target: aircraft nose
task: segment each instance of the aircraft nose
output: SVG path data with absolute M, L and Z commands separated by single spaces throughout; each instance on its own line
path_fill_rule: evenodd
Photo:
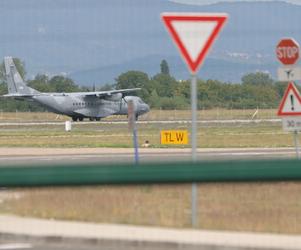
M 141 112 L 142 114 L 146 113 L 150 111 L 150 108 L 148 104 L 144 103 L 142 107 L 141 108 Z

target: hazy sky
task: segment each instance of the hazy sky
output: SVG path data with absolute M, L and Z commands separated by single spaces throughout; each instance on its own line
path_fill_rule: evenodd
M 201 5 L 212 4 L 220 2 L 237 2 L 238 0 L 172 0 L 170 1 L 183 3 L 190 4 L 196 4 Z M 270 1 L 275 1 L 286 2 L 294 4 L 301 5 L 301 0 L 239 0 L 241 2 L 252 2 L 256 1 L 260 2 L 261 1 L 265 2 Z

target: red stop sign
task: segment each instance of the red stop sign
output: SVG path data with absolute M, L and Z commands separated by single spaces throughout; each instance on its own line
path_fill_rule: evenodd
M 282 39 L 278 44 L 276 48 L 276 54 L 278 59 L 282 64 L 287 65 L 291 65 L 296 63 L 299 58 L 299 44 L 292 38 L 284 38 L 286 39 Z

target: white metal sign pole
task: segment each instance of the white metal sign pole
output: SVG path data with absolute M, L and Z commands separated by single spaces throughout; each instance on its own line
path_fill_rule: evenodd
M 195 162 L 197 161 L 197 78 L 196 74 L 192 74 L 191 81 L 191 104 L 192 118 L 191 137 L 192 157 L 192 161 Z M 192 213 L 191 218 L 193 227 L 197 227 L 197 219 L 198 221 L 197 214 L 197 185 L 196 183 L 192 183 L 191 211 Z
M 192 118 L 191 137 L 192 156 L 192 161 L 195 162 L 197 161 L 197 78 L 196 74 L 192 74 L 191 83 L 191 102 Z
M 137 130 L 135 118 L 134 117 L 133 133 L 133 141 L 135 153 L 135 164 L 138 164 L 139 162 L 138 144 L 137 134 Z
M 135 115 L 135 111 L 134 102 L 131 100 L 129 100 L 127 104 L 128 106 L 128 111 L 129 125 L 129 129 L 132 130 L 133 136 L 133 141 L 135 153 L 135 163 L 138 164 L 139 162 L 138 146 L 137 131 Z
M 294 132 L 294 140 L 296 153 L 297 159 L 300 159 L 299 146 L 298 132 L 296 129 Z

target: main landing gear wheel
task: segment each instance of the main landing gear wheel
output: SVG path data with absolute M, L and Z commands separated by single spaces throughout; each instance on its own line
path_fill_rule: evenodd
M 89 120 L 92 121 L 100 121 L 101 118 L 94 117 L 90 117 Z
M 79 120 L 79 121 L 83 121 L 84 118 L 82 117 L 72 117 L 72 120 L 75 122 Z

